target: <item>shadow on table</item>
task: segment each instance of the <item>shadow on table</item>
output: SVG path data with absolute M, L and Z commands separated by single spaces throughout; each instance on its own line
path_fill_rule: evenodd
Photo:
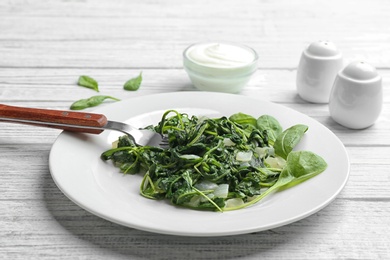
M 99 255 L 104 254 L 111 260 L 110 256 L 119 254 L 128 258 L 165 259 L 224 259 L 255 256 L 280 255 L 289 256 L 288 250 L 305 250 L 302 248 L 291 248 L 301 244 L 297 241 L 306 241 L 305 236 L 312 234 L 315 231 L 310 231 L 314 226 L 318 227 L 322 216 L 316 215 L 283 227 L 261 232 L 243 235 L 207 238 L 203 237 L 183 237 L 155 234 L 129 228 L 107 221 L 92 214 L 79 207 L 71 201 L 57 188 L 49 173 L 44 179 L 44 197 L 48 211 L 59 224 L 72 234 L 67 240 L 68 246 L 77 245 L 77 254 L 82 254 L 82 244 L 79 239 L 85 241 L 85 253 L 95 252 Z M 286 244 L 290 244 L 289 248 L 285 248 Z M 78 239 L 73 240 L 73 236 Z

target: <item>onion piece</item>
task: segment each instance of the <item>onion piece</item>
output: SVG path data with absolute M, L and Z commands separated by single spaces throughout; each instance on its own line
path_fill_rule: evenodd
M 248 162 L 242 162 L 244 163 L 240 163 L 240 167 L 249 167 L 250 165 L 250 163 Z
M 285 167 L 286 163 L 286 161 L 281 157 L 277 156 L 275 157 L 267 157 L 264 161 L 265 163 L 269 165 L 269 167 L 273 168 L 277 168 L 282 169 Z
M 219 198 L 227 198 L 229 189 L 229 185 L 227 184 L 220 184 L 214 191 L 214 195 Z
M 212 199 L 216 196 L 212 193 L 208 194 L 207 193 L 206 197 L 202 196 L 201 197 L 200 201 L 202 202 L 206 202 L 210 200 L 208 199 Z
M 264 158 L 268 156 L 273 156 L 275 155 L 274 150 L 274 148 L 272 147 L 256 147 L 254 151 L 258 154 L 260 158 Z
M 253 153 L 252 151 L 248 151 L 244 152 L 241 151 L 236 154 L 236 160 L 239 161 L 246 162 L 251 161 Z
M 244 204 L 244 201 L 240 198 L 231 198 L 233 199 L 228 199 L 226 202 L 225 208 L 232 208 L 240 206 Z
M 192 197 L 189 202 L 186 203 L 187 205 L 191 207 L 196 207 L 194 208 L 198 207 L 201 201 L 201 196 L 197 195 L 196 195 Z
M 210 190 L 214 190 L 218 188 L 218 185 L 210 181 L 206 180 L 203 181 L 198 183 L 197 183 L 194 185 L 196 189 L 200 190 L 201 191 Z
M 224 138 L 223 141 L 224 145 L 227 146 L 235 146 L 235 143 L 229 138 Z
M 195 160 L 200 158 L 200 156 L 192 154 L 185 154 L 178 157 L 180 158 L 190 160 Z

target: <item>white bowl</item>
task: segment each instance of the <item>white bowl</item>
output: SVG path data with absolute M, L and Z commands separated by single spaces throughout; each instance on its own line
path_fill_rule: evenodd
M 199 90 L 206 91 L 236 93 L 240 92 L 250 79 L 253 74 L 257 69 L 258 56 L 255 50 L 247 46 L 239 44 L 222 42 L 223 43 L 211 42 L 191 44 L 183 53 L 183 62 L 184 68 L 188 74 L 191 81 Z M 194 58 L 193 52 L 197 52 L 198 57 Z M 238 62 L 234 60 L 235 58 L 243 60 Z M 245 55 L 246 59 L 243 59 Z

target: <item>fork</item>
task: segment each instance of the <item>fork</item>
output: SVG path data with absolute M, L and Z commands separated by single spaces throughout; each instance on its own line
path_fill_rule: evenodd
M 60 129 L 68 131 L 95 134 L 99 134 L 105 130 L 113 130 L 121 132 L 128 135 L 137 145 L 159 147 L 165 149 L 169 147 L 168 138 L 164 135 L 145 129 L 138 129 L 130 125 L 121 122 L 111 121 L 107 119 L 105 115 L 101 114 L 56 110 L 21 107 L 0 104 L 0 121 L 14 123 L 18 123 Z

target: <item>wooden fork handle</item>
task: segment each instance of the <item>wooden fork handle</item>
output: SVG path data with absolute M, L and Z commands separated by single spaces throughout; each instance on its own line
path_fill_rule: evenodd
M 33 108 L 19 107 L 0 104 L 0 121 L 6 122 L 19 123 L 54 128 L 78 132 L 97 134 L 101 133 L 104 129 L 99 129 L 107 124 L 107 119 L 103 114 L 98 114 L 79 112 Z

